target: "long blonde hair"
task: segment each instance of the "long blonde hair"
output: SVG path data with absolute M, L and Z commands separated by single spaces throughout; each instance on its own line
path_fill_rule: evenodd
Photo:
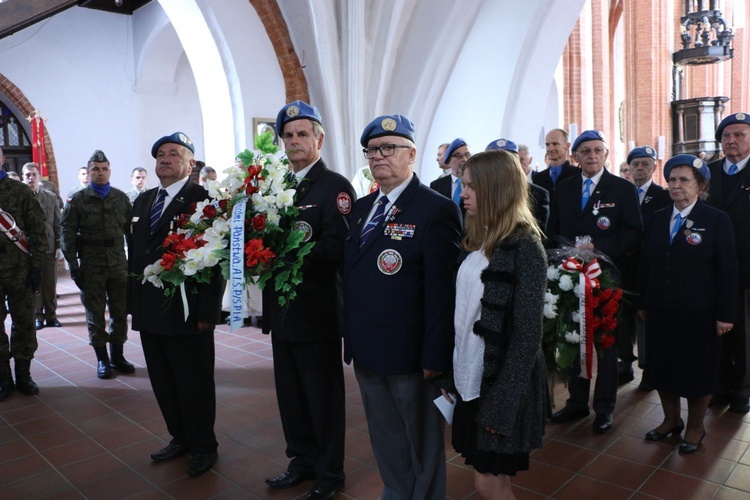
M 466 250 L 471 251 L 482 249 L 487 258 L 491 258 L 493 251 L 498 244 L 519 230 L 542 237 L 542 233 L 530 209 L 530 189 L 517 155 L 503 150 L 496 150 L 479 153 L 473 156 L 463 165 L 460 173 L 469 172 L 477 200 L 476 215 L 467 215 L 465 220 L 466 233 L 462 243 Z

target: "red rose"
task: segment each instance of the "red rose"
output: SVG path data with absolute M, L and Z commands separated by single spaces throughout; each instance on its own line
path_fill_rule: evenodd
M 259 232 L 264 230 L 263 229 L 265 228 L 266 220 L 266 215 L 264 214 L 259 214 L 252 218 L 252 225 L 255 230 Z
M 612 346 L 615 342 L 615 337 L 612 335 L 607 335 L 609 334 L 605 335 L 602 335 L 601 338 L 600 342 L 601 348 L 607 348 Z
M 203 215 L 208 218 L 212 218 L 211 219 L 216 217 L 217 212 L 216 208 L 212 205 L 208 205 L 204 207 L 203 211 Z
M 159 264 L 166 270 L 164 271 L 171 271 L 177 259 L 178 258 L 176 254 L 170 252 L 162 254 L 162 259 Z
M 219 200 L 218 204 L 220 209 L 221 210 L 225 212 L 227 210 L 228 206 L 229 200 L 225 199 L 221 199 L 223 200 Z
M 247 195 L 251 195 L 257 192 L 259 192 L 259 187 L 251 184 L 248 184 L 245 190 L 245 191 Z
M 192 202 L 188 207 L 188 213 L 191 214 L 195 213 L 197 209 L 197 204 L 196 202 Z

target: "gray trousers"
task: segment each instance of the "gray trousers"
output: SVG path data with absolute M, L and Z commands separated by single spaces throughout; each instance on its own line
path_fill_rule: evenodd
M 372 446 L 384 485 L 382 500 L 403 500 L 446 499 L 446 470 L 444 440 L 444 421 L 433 401 L 440 394 L 439 390 L 423 378 L 422 373 L 396 376 L 381 376 L 358 366 L 355 361 L 355 372 L 360 388 Z

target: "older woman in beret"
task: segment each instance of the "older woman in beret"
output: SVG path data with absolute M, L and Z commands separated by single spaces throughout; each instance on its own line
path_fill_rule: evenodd
M 509 477 L 529 468 L 529 451 L 540 447 L 549 410 L 544 358 L 541 347 L 543 306 L 546 287 L 546 257 L 541 242 L 541 232 L 527 202 L 529 186 L 516 155 L 507 151 L 489 151 L 472 156 L 462 167 L 462 199 L 467 210 L 466 227 L 456 285 L 454 371 L 454 387 L 449 391 L 458 394 L 453 423 L 452 444 L 474 470 L 475 488 L 482 498 L 513 498 Z
M 678 451 L 683 454 L 696 453 L 706 433 L 703 421 L 711 396 L 716 390 L 721 336 L 732 328 L 737 312 L 738 263 L 734 249 L 734 234 L 727 214 L 705 204 L 703 200 L 709 187 L 710 173 L 706 164 L 694 155 L 681 154 L 670 159 L 663 168 L 673 206 L 655 212 L 647 222 L 643 253 L 639 276 L 639 315 L 646 323 L 646 349 L 649 382 L 659 392 L 665 418 L 660 425 L 646 434 L 645 440 L 661 441 L 670 435 L 679 435 L 686 430 Z M 680 415 L 680 397 L 687 398 L 688 418 L 686 427 Z

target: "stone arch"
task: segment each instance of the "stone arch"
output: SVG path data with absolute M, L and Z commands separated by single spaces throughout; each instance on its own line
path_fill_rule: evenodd
M 31 128 L 29 122 L 22 118 L 29 116 L 36 109 L 24 94 L 15 84 L 2 74 L 0 72 L 0 94 L 3 94 L 8 100 L 4 102 L 11 108 L 16 108 L 18 117 L 20 122 L 30 139 L 31 137 Z M 49 132 L 45 134 L 45 150 L 47 159 L 48 173 L 49 180 L 59 187 L 55 156 Z

